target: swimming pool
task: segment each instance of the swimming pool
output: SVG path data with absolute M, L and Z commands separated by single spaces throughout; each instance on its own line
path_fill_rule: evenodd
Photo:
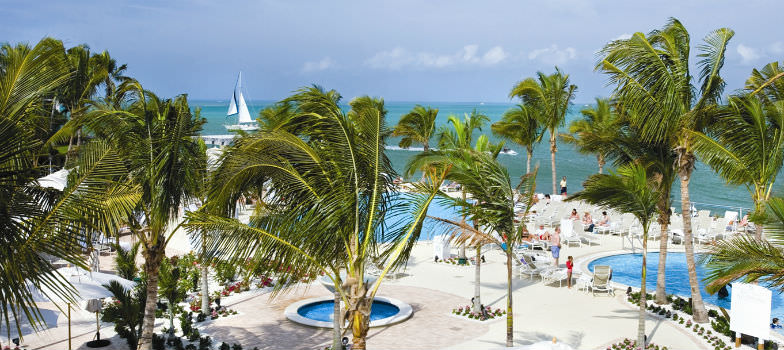
M 608 265 L 612 267 L 612 281 L 635 287 L 640 287 L 640 278 L 642 254 L 619 254 L 596 259 L 589 263 L 588 267 L 591 272 L 596 265 Z M 668 253 L 666 265 L 666 292 L 686 298 L 690 297 L 690 291 L 685 253 Z M 701 293 L 705 302 L 730 310 L 730 297 L 720 298 L 715 294 L 710 296 L 705 290 L 703 280 L 707 273 L 703 266 L 697 265 L 697 274 L 700 281 Z M 648 267 L 646 286 L 650 294 L 655 291 L 659 255 L 657 251 L 647 254 L 647 269 Z M 771 317 L 784 318 L 784 295 L 773 290 Z M 731 287 L 727 288 L 731 296 Z

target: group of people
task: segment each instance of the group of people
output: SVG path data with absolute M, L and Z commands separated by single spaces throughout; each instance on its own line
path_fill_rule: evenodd
M 560 266 L 559 261 L 561 245 L 561 240 L 560 236 L 561 232 L 560 227 L 555 227 L 552 234 L 545 230 L 544 225 L 540 225 L 538 230 L 535 233 L 535 239 L 548 242 L 553 259 L 553 264 L 556 268 Z M 573 265 L 573 256 L 568 256 L 566 264 L 567 272 L 567 284 L 568 288 L 571 288 Z
M 588 211 L 585 211 L 583 216 L 581 218 L 576 209 L 573 208 L 569 217 L 572 221 L 580 221 L 584 227 L 584 231 L 588 232 L 592 232 L 596 226 L 603 227 L 610 227 L 610 218 L 606 211 L 603 211 L 600 219 L 595 223 L 591 215 Z

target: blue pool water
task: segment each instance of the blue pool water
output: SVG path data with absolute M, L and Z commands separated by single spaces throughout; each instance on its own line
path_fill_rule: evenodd
M 330 300 L 327 301 L 317 302 L 305 305 L 299 308 L 297 312 L 301 316 L 318 321 L 331 322 L 333 321 L 333 312 L 334 302 Z M 377 300 L 374 300 L 371 309 L 370 321 L 374 321 L 394 316 L 401 310 L 398 307 L 389 303 Z
M 608 265 L 612 267 L 612 281 L 635 287 L 640 287 L 641 262 L 642 254 L 620 254 L 597 259 L 588 264 L 590 272 L 595 265 Z M 689 284 L 685 253 L 668 253 L 666 265 L 666 292 L 688 298 L 691 294 Z M 659 252 L 647 254 L 647 279 L 646 287 L 651 293 L 655 291 L 656 285 Z M 701 293 L 705 302 L 722 307 L 729 310 L 731 297 L 723 298 L 718 298 L 717 294 L 709 295 L 704 288 L 704 283 L 701 282 Z M 773 291 L 771 317 L 784 318 L 784 295 Z M 707 275 L 704 266 L 697 265 L 697 274 L 700 281 Z M 731 295 L 731 287 L 727 288 Z

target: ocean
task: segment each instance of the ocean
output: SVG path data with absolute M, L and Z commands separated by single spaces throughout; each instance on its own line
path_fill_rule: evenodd
M 698 163 L 691 180 L 690 187 L 691 198 L 697 208 L 711 210 L 711 214 L 723 215 L 725 210 L 736 210 L 740 207 L 744 213 L 753 205 L 746 187 L 729 185 L 704 164 Z M 490 123 L 500 120 L 504 112 L 515 105 L 511 103 L 426 102 L 395 102 L 387 101 L 385 105 L 388 111 L 387 120 L 389 127 L 393 126 L 401 116 L 409 111 L 417 104 L 439 108 L 436 126 L 445 125 L 449 115 L 456 115 L 460 117 L 474 109 L 490 117 Z M 582 182 L 589 176 L 599 171 L 595 155 L 579 154 L 574 146 L 558 141 L 556 157 L 557 180 L 566 175 L 569 193 L 573 193 L 582 189 Z M 190 102 L 192 107 L 201 107 L 201 114 L 207 121 L 203 131 L 203 135 L 222 135 L 229 134 L 225 128 L 228 100 L 195 100 Z M 535 146 L 532 167 L 538 164 L 537 192 L 551 193 L 552 187 L 548 134 L 541 143 Z M 507 142 L 505 147 L 515 151 L 517 155 L 505 154 L 499 155 L 499 161 L 508 168 L 514 184 L 525 171 L 526 154 L 525 149 L 515 144 Z M 407 150 L 395 149 L 400 139 L 392 136 L 388 141 L 388 156 L 397 172 L 402 172 L 409 158 L 418 151 L 411 149 Z M 574 103 L 566 117 L 566 121 L 560 132 L 565 132 L 570 121 L 581 118 L 580 110 L 588 105 L 583 103 Z M 248 101 L 251 115 L 255 117 L 266 106 L 273 101 Z M 680 213 L 680 191 L 677 180 L 672 191 L 673 204 Z M 480 132 L 486 134 L 494 142 L 501 141 L 491 133 L 489 124 Z M 613 167 L 606 165 L 605 172 Z

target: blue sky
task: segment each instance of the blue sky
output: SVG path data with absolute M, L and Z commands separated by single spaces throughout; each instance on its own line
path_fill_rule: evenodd
M 0 42 L 34 42 L 47 35 L 61 39 L 69 46 L 86 43 L 95 51 L 107 49 L 117 60 L 129 65 L 129 74 L 139 79 L 144 86 L 165 97 L 185 92 L 198 99 L 226 99 L 230 94 L 237 72 L 242 69 L 249 99 L 278 100 L 301 86 L 315 83 L 341 92 L 346 98 L 367 94 L 393 101 L 509 101 L 507 94 L 515 82 L 540 71 L 551 72 L 557 64 L 578 86 L 578 103 L 609 93 L 604 76 L 594 71 L 597 50 L 614 38 L 662 27 L 670 16 L 679 18 L 692 33 L 692 53 L 703 36 L 713 29 L 727 26 L 737 31 L 728 51 L 724 72 L 728 90 L 738 89 L 753 68 L 784 57 L 784 39 L 780 25 L 781 1 L 664 0 L 641 3 L 626 0 L 462 1 L 423 1 L 407 0 L 385 1 L 194 1 L 116 1 L 102 0 L 62 1 L 0 0 Z

